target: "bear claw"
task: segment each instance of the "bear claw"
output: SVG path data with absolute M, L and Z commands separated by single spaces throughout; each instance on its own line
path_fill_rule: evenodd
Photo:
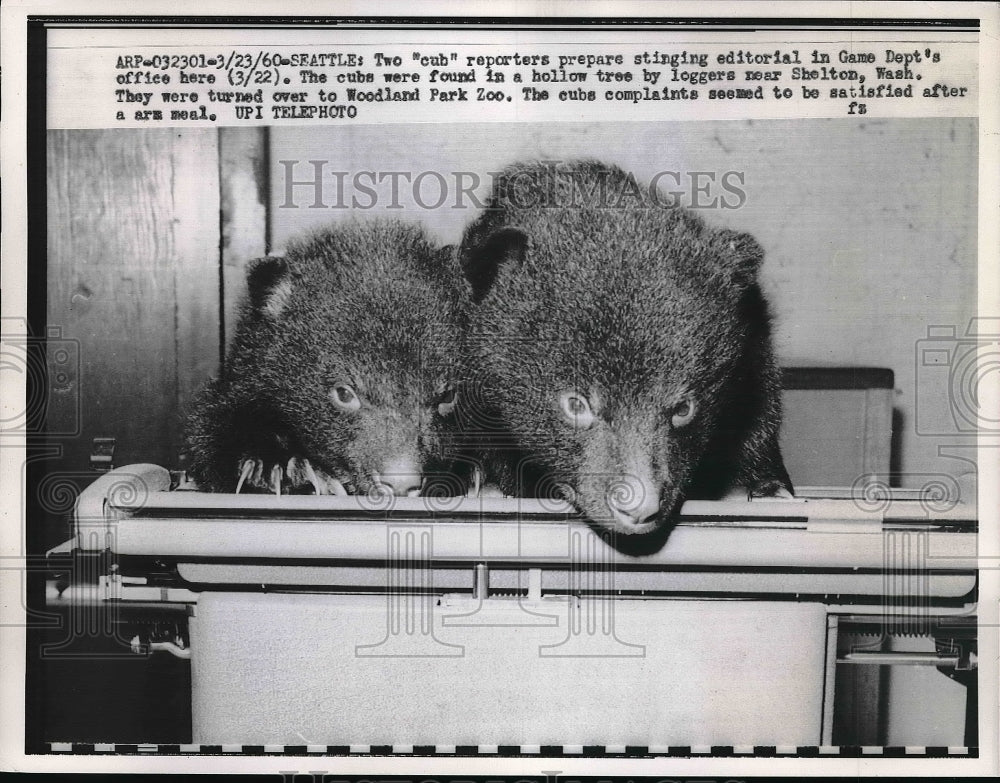
M 253 483 L 252 478 L 255 472 L 259 472 L 262 467 L 262 463 L 258 460 L 248 460 L 243 462 L 235 493 L 239 494 L 245 482 L 251 478 L 251 486 Z

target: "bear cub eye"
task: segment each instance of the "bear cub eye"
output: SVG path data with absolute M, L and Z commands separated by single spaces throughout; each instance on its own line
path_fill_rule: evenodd
M 685 398 L 671 409 L 671 423 L 674 428 L 682 428 L 691 422 L 694 417 L 696 410 L 696 406 L 694 402 L 691 398 Z
M 457 391 L 452 385 L 446 385 L 439 394 L 437 404 L 438 414 L 442 417 L 447 417 L 453 412 L 456 405 L 458 396 Z
M 563 391 L 559 397 L 562 414 L 569 422 L 578 429 L 587 429 L 593 424 L 594 416 L 587 398 L 575 391 Z
M 357 411 L 361 406 L 361 400 L 351 386 L 341 382 L 333 385 L 330 395 L 331 399 L 337 408 L 345 412 L 351 413 Z

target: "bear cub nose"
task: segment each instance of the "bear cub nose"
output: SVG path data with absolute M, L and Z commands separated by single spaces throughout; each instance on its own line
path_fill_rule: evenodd
M 379 474 L 380 483 L 396 497 L 415 496 L 419 493 L 422 483 L 422 475 L 417 464 L 410 460 L 403 459 L 395 461 L 385 466 L 384 470 Z
M 625 528 L 639 526 L 650 521 L 660 511 L 659 493 L 651 483 L 634 476 L 626 475 L 619 478 L 609 489 L 607 496 L 608 506 L 616 522 Z

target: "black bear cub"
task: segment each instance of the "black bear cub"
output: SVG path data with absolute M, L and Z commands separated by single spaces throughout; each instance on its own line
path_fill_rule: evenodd
M 248 294 L 222 373 L 196 399 L 188 421 L 189 473 L 201 489 L 208 491 L 314 492 L 318 494 L 362 494 L 375 490 L 400 495 L 418 495 L 431 477 L 464 494 L 465 485 L 456 485 L 448 458 L 458 354 L 469 293 L 452 248 L 436 248 L 418 227 L 394 221 L 347 224 L 313 234 L 290 245 L 282 258 L 265 258 L 255 263 L 248 272 Z
M 792 488 L 779 451 L 780 375 L 772 353 L 768 309 L 756 279 L 764 253 L 751 235 L 711 228 L 692 212 L 668 203 L 668 197 L 614 166 L 587 162 L 515 164 L 497 176 L 486 211 L 466 231 L 459 254 L 475 300 L 465 352 L 467 390 L 459 404 L 464 425 L 482 437 L 480 457 L 490 478 L 508 495 L 565 496 L 592 522 L 620 533 L 639 534 L 663 528 L 685 497 L 716 498 L 740 486 L 755 495 L 789 494 Z

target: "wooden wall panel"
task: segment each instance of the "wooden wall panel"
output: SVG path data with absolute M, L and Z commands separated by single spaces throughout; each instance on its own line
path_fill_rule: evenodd
M 264 256 L 268 251 L 268 147 L 267 128 L 222 128 L 220 132 L 220 181 L 221 193 L 223 346 L 227 345 L 233 333 L 239 310 L 245 294 L 246 267 L 249 261 Z
M 178 411 L 182 416 L 192 396 L 208 379 L 218 374 L 221 333 L 219 288 L 221 279 L 220 258 L 220 215 L 218 135 L 213 132 L 174 133 L 171 153 L 175 172 L 181 173 L 173 180 L 173 244 L 176 263 L 176 291 L 177 401 Z
M 93 437 L 117 438 L 116 465 L 147 460 L 175 468 L 181 446 L 181 411 L 195 389 L 217 370 L 219 350 L 219 202 L 217 130 L 155 130 L 50 131 L 47 139 L 48 324 L 61 327 L 63 338 L 80 341 L 79 391 L 81 411 L 77 437 L 59 437 L 65 455 L 54 467 L 64 470 L 86 470 Z M 49 418 L 65 433 L 72 417 L 68 404 L 53 401 Z

